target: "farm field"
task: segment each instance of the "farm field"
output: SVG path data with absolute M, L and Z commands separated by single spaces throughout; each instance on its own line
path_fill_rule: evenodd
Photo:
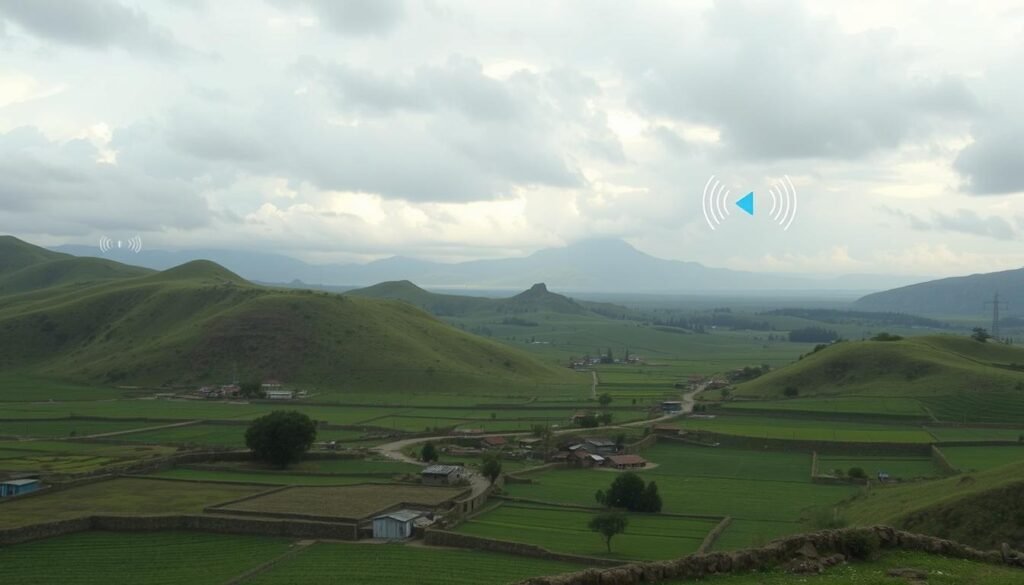
M 164 444 L 190 444 L 219 447 L 244 448 L 246 425 L 203 424 L 201 423 L 177 427 L 153 430 L 119 436 L 121 440 L 145 443 Z M 335 440 L 342 443 L 355 442 L 366 433 L 360 431 L 317 429 L 317 441 L 328 441 Z
M 92 471 L 108 465 L 170 454 L 176 450 L 172 447 L 158 446 L 130 446 L 69 441 L 62 442 L 52 441 L 0 441 L 0 470 L 13 471 L 39 471 L 53 473 L 80 473 Z
M 960 447 L 942 447 L 941 451 L 946 457 L 947 461 L 956 468 L 965 472 L 982 471 L 1017 462 L 1024 461 L 1024 446 L 986 447 L 964 446 Z
M 597 511 L 521 504 L 504 503 L 496 508 L 478 516 L 458 527 L 457 532 L 489 538 L 537 545 L 556 552 L 589 556 L 618 558 L 634 560 L 652 560 L 676 558 L 695 552 L 708 533 L 719 523 L 715 520 L 682 518 L 658 515 L 630 514 L 626 532 L 613 539 L 613 552 L 608 554 L 603 537 L 587 529 L 587 524 Z
M 972 422 L 1024 424 L 1024 392 L 1015 391 L 1011 392 L 961 393 L 923 397 L 922 402 L 940 421 L 968 423 Z
M 819 485 L 810 483 L 810 454 L 749 451 L 660 444 L 644 452 L 644 456 L 659 467 L 638 472 L 645 481 L 656 481 L 664 503 L 663 512 L 686 514 L 728 515 L 739 521 L 755 521 L 751 524 L 736 523 L 741 530 L 747 530 L 747 538 L 727 538 L 738 547 L 749 546 L 752 542 L 802 530 L 804 517 L 816 508 L 833 505 L 856 493 L 856 487 Z M 593 506 L 593 494 L 599 489 L 606 489 L 614 477 L 612 473 L 595 470 L 547 470 L 526 475 L 536 483 L 506 485 L 509 496 L 539 501 Z M 733 529 L 729 527 L 723 534 L 728 537 Z
M 1007 441 L 1020 442 L 1020 438 L 1024 435 L 1024 428 L 987 428 L 981 427 L 977 428 L 955 427 L 928 427 L 929 432 L 940 442 L 951 441 Z
M 208 484 L 135 478 L 117 478 L 38 496 L 4 503 L 3 512 L 0 516 L 0 528 L 7 528 L 97 514 L 114 515 L 161 515 L 183 513 L 201 513 L 204 507 L 251 495 L 267 489 L 263 486 L 235 484 Z
M 331 517 L 350 519 L 362 519 L 389 507 L 400 504 L 436 506 L 448 501 L 465 492 L 468 488 L 426 487 L 397 485 L 355 485 L 335 487 L 295 487 L 239 502 L 219 508 L 225 512 L 238 511 L 256 513 L 284 514 Z
M 732 416 L 724 415 L 713 419 L 691 418 L 681 419 L 677 426 L 685 430 L 702 430 L 725 434 L 759 438 L 781 439 L 807 441 L 921 443 L 931 443 L 934 439 L 930 434 L 921 428 L 908 425 L 902 426 L 868 423 L 789 418 L 745 416 Z
M 886 472 L 893 480 L 909 480 L 919 478 L 933 478 L 945 475 L 933 462 L 929 457 L 899 457 L 895 456 L 849 457 L 826 456 L 818 455 L 819 473 L 828 473 L 833 470 L 839 469 L 846 473 L 850 468 L 858 467 L 864 470 L 869 478 L 874 478 L 881 472 Z
M 105 421 L 83 420 L 29 421 L 21 420 L 17 421 L 0 421 L 0 437 L 29 437 L 58 438 L 77 437 L 89 435 L 125 431 L 153 426 L 153 423 L 134 421 L 121 421 L 113 420 Z
M 800 575 L 798 582 L 793 575 L 780 570 L 756 573 L 711 577 L 700 580 L 701 585 L 788 585 L 795 582 L 808 585 L 898 585 L 908 581 L 887 576 L 887 570 L 901 568 L 912 568 L 926 571 L 929 585 L 1015 585 L 1024 579 L 1024 570 L 918 553 L 898 552 L 886 552 L 870 563 L 853 563 L 834 567 L 819 575 Z M 693 580 L 665 582 L 674 585 L 691 584 Z
M 172 585 L 180 583 L 209 584 L 223 583 L 271 558 L 281 555 L 294 546 L 290 541 L 278 538 L 184 532 L 134 533 L 85 532 L 0 548 L 0 562 L 5 583 L 23 585 L 60 583 L 67 585 L 90 585 L 98 583 L 127 583 L 119 578 L 130 575 L 130 582 L 139 585 Z
M 304 475 L 285 472 L 272 473 L 218 471 L 186 468 L 176 468 L 151 474 L 147 477 L 162 479 L 175 479 L 197 481 L 235 482 L 239 483 L 275 485 L 320 486 L 354 485 L 369 483 L 386 483 L 390 480 L 385 477 Z
M 882 419 L 886 417 L 916 418 L 923 421 L 928 420 L 928 414 L 918 397 L 867 396 L 842 396 L 840 397 L 802 398 L 782 400 L 748 401 L 727 402 L 722 405 L 726 410 L 731 409 L 802 412 L 823 414 L 827 413 L 841 415 L 868 415 Z
M 436 585 L 503 585 L 534 576 L 555 574 L 584 569 L 580 565 L 478 551 L 427 548 L 391 545 L 378 545 L 335 543 L 317 543 L 295 556 L 248 581 L 251 585 L 294 585 L 310 583 L 334 583 L 343 581 L 363 585 L 395 585 L 399 584 Z

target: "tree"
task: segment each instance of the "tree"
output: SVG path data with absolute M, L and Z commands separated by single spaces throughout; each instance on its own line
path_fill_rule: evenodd
M 600 405 L 603 407 L 607 407 L 612 403 L 613 399 L 611 395 L 607 393 L 604 393 L 600 395 L 598 400 Z
M 657 484 L 651 480 L 647 485 L 638 503 L 637 511 L 651 513 L 657 513 L 661 511 L 662 507 L 662 500 L 658 492 Z
M 595 500 L 598 504 L 602 506 L 606 506 L 606 495 L 604 491 L 599 489 L 595 493 Z
M 439 455 L 435 446 L 433 443 L 428 441 L 422 447 L 420 455 L 421 460 L 425 462 L 435 462 L 439 459 Z
M 864 469 L 860 467 L 851 467 L 847 472 L 847 476 L 853 479 L 866 479 L 867 475 Z
M 624 533 L 628 525 L 628 520 L 625 515 L 620 512 L 602 512 L 591 519 L 588 525 L 591 531 L 600 533 L 605 539 L 608 552 L 611 553 L 611 541 L 614 536 L 618 534 Z
M 492 454 L 484 458 L 481 468 L 481 474 L 489 479 L 490 483 L 493 484 L 500 476 L 502 472 L 502 465 L 500 459 Z
M 613 416 L 610 412 L 603 412 L 597 417 L 600 423 L 601 424 L 606 426 L 611 424 Z
M 312 445 L 316 438 L 316 424 L 305 414 L 295 411 L 275 411 L 254 420 L 247 429 L 245 436 L 246 445 L 252 451 L 255 458 L 283 468 L 299 459 Z
M 261 384 L 257 381 L 248 381 L 240 384 L 240 392 L 242 396 L 251 398 L 260 396 L 261 390 Z
M 579 426 L 585 428 L 594 428 L 600 425 L 597 415 L 592 414 L 587 414 L 579 418 Z
M 624 448 L 626 441 L 626 435 L 623 433 L 619 433 L 616 437 L 615 441 L 617 450 L 620 451 Z
M 986 329 L 980 327 L 976 327 L 972 330 L 973 332 L 971 338 L 979 342 L 984 343 L 991 339 L 992 337 Z
M 635 473 L 628 472 L 617 476 L 613 481 L 606 493 L 606 505 L 610 507 L 622 508 L 630 510 L 637 510 L 645 489 L 645 485 L 643 479 Z

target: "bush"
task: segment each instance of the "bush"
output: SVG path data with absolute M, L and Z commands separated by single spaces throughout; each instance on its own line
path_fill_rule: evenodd
M 868 531 L 853 531 L 844 535 L 842 544 L 843 552 L 847 557 L 863 561 L 872 560 L 876 555 L 880 548 L 880 542 L 878 536 L 874 532 Z
M 312 446 L 317 434 L 316 425 L 308 416 L 297 411 L 275 411 L 252 421 L 245 434 L 245 441 L 248 448 L 252 450 L 254 457 L 282 468 L 299 459 Z
M 860 467 L 851 467 L 847 472 L 848 477 L 855 479 L 866 479 L 867 475 L 864 469 Z

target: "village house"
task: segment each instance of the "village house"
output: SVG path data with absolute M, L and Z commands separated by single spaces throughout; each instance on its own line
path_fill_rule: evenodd
M 412 537 L 416 520 L 424 516 L 424 512 L 414 510 L 404 509 L 374 517 L 372 524 L 372 528 L 373 538 L 377 539 L 394 540 L 404 540 Z
M 479 443 L 480 449 L 501 449 L 505 447 L 508 442 L 504 437 L 498 436 L 487 436 L 481 438 Z
M 522 449 L 528 450 L 532 450 L 536 447 L 541 444 L 543 440 L 537 437 L 525 437 L 518 440 L 518 447 Z
M 638 469 L 646 467 L 648 462 L 642 456 L 631 454 L 625 455 L 614 455 L 607 457 L 606 465 L 613 468 L 622 470 L 629 469 Z
M 453 485 L 458 483 L 464 478 L 465 470 L 463 466 L 459 465 L 446 465 L 438 464 L 429 466 L 421 471 L 421 477 L 423 485 Z
M 653 430 L 654 433 L 660 435 L 672 436 L 680 434 L 680 428 L 670 425 L 654 425 Z
M 571 455 L 569 456 L 567 461 L 570 466 L 589 468 L 604 464 L 605 458 L 600 455 L 591 453 L 582 448 L 571 452 Z
M 0 497 L 7 497 L 20 495 L 36 491 L 41 488 L 41 480 L 28 478 L 26 479 L 11 479 L 0 482 Z
M 678 413 L 682 412 L 683 408 L 683 403 L 680 401 L 663 401 L 661 404 L 661 408 L 664 413 Z
M 608 454 L 617 452 L 618 450 L 617 444 L 613 441 L 606 438 L 598 437 L 596 438 L 589 438 L 585 439 L 583 446 L 586 450 L 592 453 L 603 454 Z

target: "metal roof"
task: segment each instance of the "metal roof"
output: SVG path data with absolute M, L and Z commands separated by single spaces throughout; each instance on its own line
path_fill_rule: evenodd
M 449 475 L 453 473 L 462 471 L 463 467 L 452 465 L 431 465 L 424 469 L 420 474 L 435 475 Z
M 615 442 L 605 438 L 588 438 L 585 442 L 593 445 L 602 446 L 613 446 L 616 444 Z
M 15 479 L 13 480 L 7 480 L 0 482 L 0 484 L 6 485 L 10 485 L 21 486 L 34 484 L 39 482 L 41 480 L 35 479 Z
M 424 515 L 424 512 L 413 510 L 400 510 L 375 517 L 374 520 L 385 519 L 391 519 L 402 522 L 410 522 Z

